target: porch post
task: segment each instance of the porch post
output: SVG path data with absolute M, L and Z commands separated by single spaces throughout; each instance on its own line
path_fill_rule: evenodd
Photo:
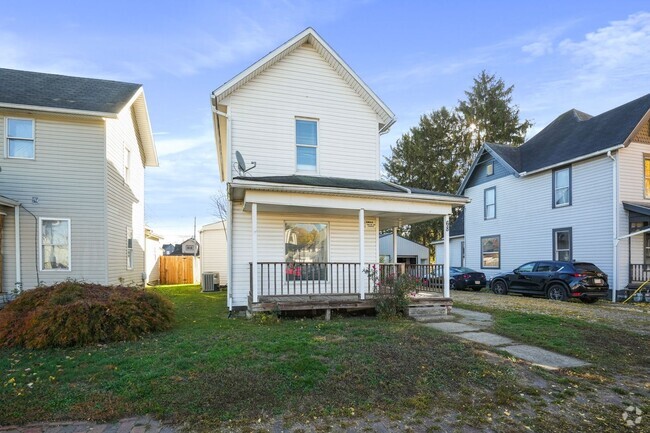
M 393 243 L 392 248 L 393 246 L 393 252 L 392 263 L 397 264 L 397 237 L 398 227 L 394 225 L 393 230 Z
M 359 258 L 360 268 L 358 274 L 358 283 L 360 299 L 365 299 L 364 277 L 365 261 L 364 253 L 365 247 L 364 243 L 365 239 L 365 212 L 363 208 L 359 210 Z
M 443 276 L 443 293 L 444 297 L 449 298 L 450 296 L 450 282 L 449 278 L 450 274 L 450 258 L 449 235 L 449 215 L 445 215 L 443 224 L 444 240 L 444 253 Z
M 258 271 L 258 260 L 257 237 L 257 203 L 252 203 L 252 270 L 252 285 L 253 289 L 252 300 L 256 304 L 258 301 L 258 277 L 257 279 Z

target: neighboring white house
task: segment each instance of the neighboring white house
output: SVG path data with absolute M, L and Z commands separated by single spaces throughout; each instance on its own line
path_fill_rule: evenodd
M 449 230 L 450 266 L 455 267 L 461 267 L 465 266 L 465 251 L 464 228 L 464 211 L 461 211 Z M 435 247 L 435 263 L 439 264 L 444 263 L 444 240 L 439 240 L 432 243 Z
M 380 138 L 395 122 L 394 114 L 320 36 L 309 27 L 212 92 L 212 108 L 221 181 L 227 182 L 229 202 L 227 227 L 229 268 L 228 307 L 245 308 L 260 303 L 265 296 L 279 295 L 352 293 L 362 300 L 368 291 L 367 264 L 379 262 L 379 231 L 436 218 L 448 218 L 452 208 L 467 203 L 466 198 L 399 186 L 381 180 Z
M 227 247 L 227 242 L 225 225 L 225 221 L 220 221 L 205 225 L 200 229 L 201 257 L 201 273 L 219 273 L 219 284 L 225 287 L 228 283 L 228 270 Z
M 158 164 L 143 88 L 136 84 L 5 69 L 0 69 L 0 212 L 5 214 L 2 239 L 2 292 L 32 288 L 41 283 L 49 284 L 68 279 L 75 279 L 106 284 L 142 284 L 145 273 L 144 184 L 144 168 Z
M 593 262 L 609 275 L 610 286 L 619 291 L 630 284 L 637 285 L 650 277 L 650 234 L 646 231 L 650 226 L 650 94 L 593 117 L 577 110 L 571 110 L 563 114 L 519 148 L 486 143 L 481 149 L 459 191 L 472 200 L 465 207 L 465 224 L 466 266 L 483 270 L 489 276 L 513 269 L 527 262 L 538 260 L 573 260 Z
M 397 248 L 396 255 L 393 249 L 394 245 L 392 232 L 380 235 L 379 242 L 379 252 L 380 262 L 385 263 L 394 263 L 393 256 L 397 257 L 396 263 L 421 264 L 429 264 L 429 248 L 425 246 L 401 236 L 397 236 Z
M 160 258 L 163 254 L 162 242 L 163 238 L 162 236 L 157 234 L 149 227 L 145 227 L 145 283 L 153 285 L 160 283 Z

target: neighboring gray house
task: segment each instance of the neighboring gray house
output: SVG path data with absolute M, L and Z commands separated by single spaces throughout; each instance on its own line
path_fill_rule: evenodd
M 470 198 L 471 202 L 465 206 L 465 222 L 464 233 L 466 266 L 482 270 L 489 276 L 513 269 L 529 261 L 554 259 L 588 261 L 594 263 L 609 275 L 610 286 L 619 291 L 629 285 L 637 285 L 650 277 L 650 159 L 650 94 L 596 116 L 573 110 L 564 113 L 523 145 L 516 147 L 487 143 L 483 145 L 458 192 Z
M 109 284 L 120 282 L 142 284 L 145 273 L 144 186 L 144 167 L 158 164 L 143 88 L 138 84 L 5 69 L 0 69 L 0 144 L 1 148 L 0 173 L 0 213 L 5 215 L 2 227 L 1 292 L 32 288 L 40 282 L 48 284 L 68 279 L 74 279 Z
M 397 260 L 393 261 L 393 250 L 394 246 L 392 233 L 386 233 L 379 236 L 379 250 L 380 262 L 385 263 L 395 263 L 422 264 L 429 264 L 429 248 L 425 246 L 405 238 L 401 236 L 397 236 Z

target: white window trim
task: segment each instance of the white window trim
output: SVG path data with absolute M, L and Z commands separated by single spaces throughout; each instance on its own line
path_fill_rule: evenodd
M 38 253 L 39 263 L 39 270 L 43 272 L 71 272 L 72 270 L 71 228 L 71 218 L 44 217 L 40 217 L 38 223 L 39 249 Z M 43 221 L 68 221 L 68 269 L 45 269 L 43 266 L 43 248 L 42 225 Z
M 331 246 L 330 225 L 330 221 L 316 220 L 284 220 L 284 227 L 283 232 L 286 231 L 286 224 L 326 224 L 327 242 L 327 258 L 326 262 L 330 262 Z M 284 257 L 286 253 L 286 245 L 285 243 L 283 254 L 283 260 L 284 262 Z
M 309 174 L 316 175 L 320 173 L 320 153 L 319 149 L 320 145 L 320 123 L 319 119 L 315 118 L 304 117 L 296 116 L 294 119 L 294 138 L 295 152 L 294 159 L 295 169 L 295 173 L 300 174 Z M 308 121 L 312 122 L 316 122 L 317 132 L 317 144 L 315 145 L 299 144 L 297 141 L 297 122 L 295 122 L 299 120 Z M 298 165 L 298 147 L 316 148 L 316 166 L 315 170 L 299 170 Z
M 133 243 L 133 230 L 131 227 L 127 227 L 126 230 L 126 249 L 125 251 L 126 255 L 125 260 L 126 258 L 126 269 L 129 270 L 133 270 L 134 268 L 134 261 L 133 250 L 134 252 Z M 131 235 L 131 248 L 129 248 L 128 244 L 129 236 L 129 231 Z M 130 249 L 131 250 L 131 263 L 129 266 L 129 257 L 128 253 Z
M 35 118 L 21 117 L 12 116 L 10 117 L 5 117 L 4 128 L 4 144 L 5 152 L 4 157 L 8 159 L 33 160 L 35 160 L 36 152 L 35 127 Z M 32 139 L 34 150 L 34 158 L 15 157 L 9 155 L 9 139 L 12 138 L 17 140 L 21 140 L 20 138 L 9 137 L 9 129 L 8 124 L 10 120 L 30 120 L 32 123 Z M 21 139 L 23 140 L 28 141 L 25 139 Z

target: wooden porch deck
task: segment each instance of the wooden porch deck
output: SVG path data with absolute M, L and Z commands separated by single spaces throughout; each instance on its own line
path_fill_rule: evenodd
M 366 295 L 365 299 L 360 299 L 358 294 L 334 295 L 320 294 L 306 295 L 259 296 L 257 303 L 253 303 L 250 296 L 248 302 L 249 313 L 293 311 L 338 310 L 354 310 L 373 309 L 375 305 L 374 295 L 371 293 Z M 409 309 L 434 308 L 444 310 L 443 314 L 450 312 L 453 303 L 452 299 L 443 297 L 441 293 L 429 292 L 420 292 L 410 298 Z

